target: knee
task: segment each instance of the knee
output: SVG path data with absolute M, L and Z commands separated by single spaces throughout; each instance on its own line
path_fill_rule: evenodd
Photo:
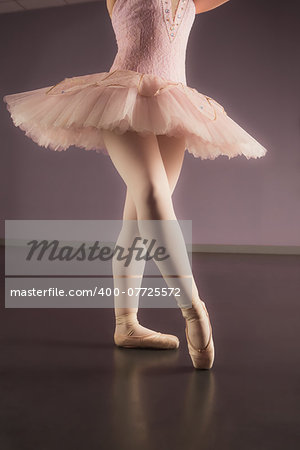
M 137 191 L 137 197 L 138 195 L 140 201 L 146 206 L 150 207 L 151 208 L 155 208 L 158 206 L 167 198 L 168 194 L 165 190 L 159 183 L 153 182 L 152 181 L 140 188 L 138 193 Z
M 159 183 L 150 181 L 152 182 L 147 183 L 140 187 L 135 194 L 136 196 L 137 213 L 139 219 L 150 219 L 154 220 L 165 219 L 169 219 L 173 218 L 174 214 L 170 190 L 168 186 L 166 187 Z

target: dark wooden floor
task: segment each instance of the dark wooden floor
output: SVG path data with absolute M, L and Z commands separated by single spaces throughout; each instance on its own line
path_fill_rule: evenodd
M 299 393 L 300 363 L 299 358 L 300 256 L 202 254 L 193 258 L 193 267 L 200 294 L 209 310 L 213 326 L 216 351 L 215 365 L 211 371 L 197 371 L 192 368 L 185 341 L 183 320 L 178 309 L 142 309 L 139 316 L 142 323 L 157 330 L 177 334 L 181 343 L 179 350 L 167 351 L 117 349 L 113 344 L 113 311 L 109 309 L 65 309 L 61 310 L 5 309 L 3 298 L 0 319 L 1 341 L 0 450 L 50 450 L 149 449 L 279 450 L 295 450 L 299 448 Z

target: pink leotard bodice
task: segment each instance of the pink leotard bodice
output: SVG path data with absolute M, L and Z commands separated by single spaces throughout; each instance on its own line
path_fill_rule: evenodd
M 117 39 L 118 51 L 109 72 L 117 70 L 132 70 L 137 72 L 157 75 L 166 79 L 186 84 L 185 63 L 187 42 L 195 17 L 195 6 L 193 0 L 179 0 L 176 12 L 172 10 L 172 0 L 116 0 L 112 14 L 112 25 Z

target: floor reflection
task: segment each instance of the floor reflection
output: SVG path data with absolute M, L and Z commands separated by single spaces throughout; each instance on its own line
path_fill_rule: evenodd
M 149 449 L 158 448 L 166 438 L 173 448 L 192 448 L 197 448 L 201 445 L 209 443 L 212 438 L 211 421 L 214 407 L 215 384 L 213 371 L 197 371 L 189 367 L 189 373 L 185 370 L 178 370 L 179 351 L 131 350 L 115 348 L 114 353 L 114 360 L 115 368 L 112 383 L 112 427 L 114 439 L 114 445 L 123 448 L 138 448 Z M 168 423 L 168 427 L 163 427 Z

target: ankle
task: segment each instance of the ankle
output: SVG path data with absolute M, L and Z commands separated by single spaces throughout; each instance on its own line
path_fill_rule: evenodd
M 199 319 L 199 315 L 193 305 L 192 307 L 186 308 L 181 308 L 181 312 L 184 319 L 189 322 L 192 321 L 197 320 Z
M 129 313 L 115 314 L 115 321 L 116 325 L 134 325 L 139 323 L 137 317 L 137 312 L 127 312 Z
M 208 315 L 205 305 L 205 304 L 199 297 L 195 299 L 192 299 L 192 303 L 191 307 L 185 308 L 181 308 L 181 311 L 184 318 L 189 322 L 197 320 L 202 320 L 209 316 Z
M 115 318 L 115 334 L 118 335 L 130 335 L 134 333 L 135 329 L 137 329 L 137 328 L 139 324 L 137 317 L 137 313 L 135 312 L 128 312 L 130 313 L 125 313 L 116 315 Z

